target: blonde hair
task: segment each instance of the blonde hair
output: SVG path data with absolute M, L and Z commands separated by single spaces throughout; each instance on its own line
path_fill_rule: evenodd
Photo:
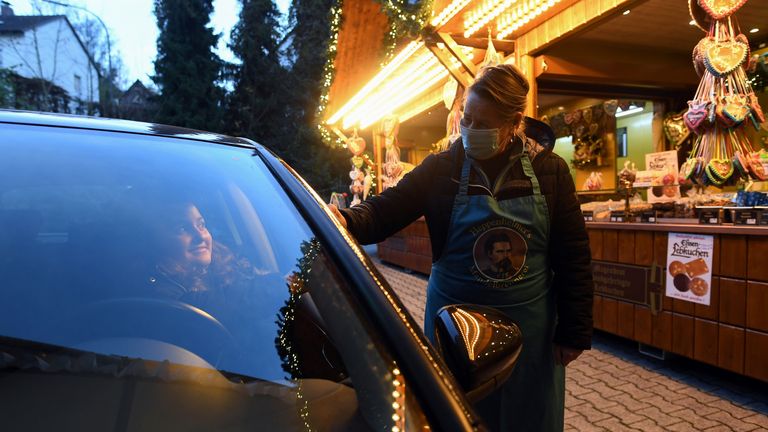
M 527 95 L 530 89 L 530 85 L 527 79 L 518 68 L 510 64 L 503 64 L 495 66 L 485 67 L 481 69 L 475 80 L 468 89 L 467 93 L 472 92 L 495 103 L 502 117 L 508 121 L 512 121 L 516 114 L 525 112 L 527 104 Z

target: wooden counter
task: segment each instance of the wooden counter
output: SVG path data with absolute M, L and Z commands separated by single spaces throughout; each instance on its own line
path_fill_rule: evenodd
M 603 261 L 644 266 L 658 265 L 666 268 L 668 232 L 712 234 L 714 238 L 711 302 L 708 306 L 665 297 L 662 286 L 661 310 L 654 315 L 648 305 L 635 304 L 596 294 L 594 305 L 595 328 L 619 335 L 648 345 L 768 382 L 768 228 L 728 226 L 588 222 L 587 226 L 593 259 Z

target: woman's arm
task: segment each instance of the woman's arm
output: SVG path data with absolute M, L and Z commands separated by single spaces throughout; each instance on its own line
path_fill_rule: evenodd
M 550 260 L 554 275 L 553 286 L 557 296 L 558 321 L 554 342 L 559 345 L 579 350 L 591 348 L 592 326 L 593 281 L 591 267 L 591 255 L 588 235 L 575 191 L 575 186 L 567 165 L 564 159 L 557 157 L 557 181 L 555 207 L 550 213 L 551 222 L 550 243 Z
M 339 210 L 345 222 L 341 222 L 361 244 L 370 244 L 380 242 L 404 228 L 424 214 L 424 206 L 431 187 L 436 161 L 435 155 L 430 155 L 419 165 L 403 177 L 397 185 L 389 188 L 379 195 L 373 197 L 351 208 Z

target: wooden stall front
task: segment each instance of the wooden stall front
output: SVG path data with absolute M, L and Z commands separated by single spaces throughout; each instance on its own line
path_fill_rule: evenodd
M 656 265 L 666 268 L 668 232 L 710 234 L 714 236 L 714 249 L 710 306 L 665 297 L 663 287 L 658 310 L 652 310 L 650 305 L 640 305 L 597 294 L 594 303 L 595 328 L 633 340 L 645 345 L 693 359 L 760 380 L 768 381 L 768 267 L 764 262 L 768 252 L 768 228 L 664 224 L 607 223 L 587 222 L 593 260 L 644 266 Z

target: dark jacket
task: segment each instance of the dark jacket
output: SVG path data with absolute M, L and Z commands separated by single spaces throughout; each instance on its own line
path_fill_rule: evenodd
M 553 286 L 557 296 L 558 322 L 554 341 L 560 345 L 586 350 L 591 347 L 593 287 L 590 247 L 584 221 L 575 192 L 575 186 L 566 163 L 562 158 L 547 149 L 534 156 L 532 164 L 549 209 L 550 227 L 550 264 L 554 273 Z M 349 231 L 362 244 L 378 243 L 404 228 L 423 215 L 429 230 L 434 262 L 440 257 L 445 245 L 453 203 L 458 190 L 464 151 L 458 139 L 447 151 L 429 156 L 395 186 L 352 208 L 342 210 Z M 524 174 L 521 162 L 515 160 L 511 175 L 495 196 L 498 200 L 533 195 L 531 183 Z M 491 195 L 481 176 L 473 169 L 470 176 L 469 195 Z M 512 148 L 521 149 L 523 144 L 519 141 Z

